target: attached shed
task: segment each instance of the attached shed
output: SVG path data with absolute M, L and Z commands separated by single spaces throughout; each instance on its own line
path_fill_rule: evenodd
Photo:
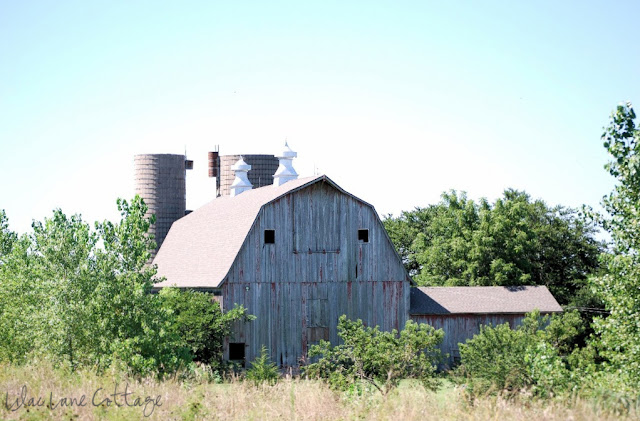
M 350 319 L 362 319 L 365 324 L 387 330 L 403 328 L 409 314 L 410 279 L 373 206 L 345 191 L 325 175 L 292 180 L 280 185 L 273 185 L 245 191 L 234 197 L 220 197 L 175 222 L 153 262 L 158 266 L 158 276 L 167 279 L 156 284 L 156 288 L 174 286 L 212 292 L 225 311 L 237 304 L 244 305 L 257 319 L 248 323 L 237 323 L 225 345 L 225 357 L 229 359 L 251 361 L 258 355 L 263 344 L 270 350 L 272 360 L 282 366 L 296 366 L 306 355 L 309 346 L 323 339 L 338 344 L 337 325 L 338 317 L 345 313 Z
M 526 313 L 537 309 L 543 314 L 559 313 L 563 310 L 545 286 L 482 287 L 419 287 L 411 288 L 410 299 L 410 318 L 416 322 L 427 323 L 438 329 L 442 328 L 446 332 L 441 348 L 442 354 L 449 354 L 449 358 L 444 365 L 450 366 L 460 358 L 458 344 L 464 342 L 480 332 L 480 325 L 490 325 L 495 326 L 506 322 L 513 328 L 521 323 Z

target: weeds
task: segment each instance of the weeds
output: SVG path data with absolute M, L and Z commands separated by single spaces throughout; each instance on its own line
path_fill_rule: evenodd
M 395 420 L 477 420 L 492 419 L 529 421 L 533 419 L 558 420 L 596 420 L 637 419 L 640 415 L 638 411 L 638 401 L 621 395 L 597 396 L 587 399 L 573 395 L 567 398 L 539 399 L 522 394 L 507 398 L 499 395 L 476 396 L 472 403 L 465 396 L 464 389 L 448 381 L 443 381 L 444 386 L 436 391 L 426 390 L 418 380 L 403 381 L 384 398 L 375 390 L 361 389 L 352 393 L 334 392 L 323 382 L 286 377 L 273 384 L 263 383 L 258 386 L 235 377 L 222 383 L 210 380 L 207 375 L 194 374 L 183 378 L 176 376 L 160 381 L 156 377 L 136 378 L 122 372 L 97 374 L 91 371 L 54 369 L 44 363 L 37 366 L 18 367 L 9 365 L 0 365 L 0 419 L 47 420 L 51 419 L 102 420 L 144 419 L 157 420 L 198 420 L 209 419 L 228 420 L 261 419 L 331 420 L 340 419 Z M 50 393 L 57 406 L 27 406 L 30 398 L 44 397 L 48 400 Z M 132 405 L 137 397 L 142 403 L 146 397 L 158 398 L 160 405 L 143 407 Z M 26 386 L 25 402 L 16 410 L 15 400 L 20 396 L 22 386 Z M 113 394 L 117 383 L 118 390 L 115 398 L 120 406 L 102 400 Z M 75 398 L 75 405 L 60 405 L 62 398 Z M 100 405 L 94 405 L 91 400 L 96 391 Z M 127 385 L 127 405 L 124 401 L 124 386 Z M 85 406 L 77 405 L 84 394 Z

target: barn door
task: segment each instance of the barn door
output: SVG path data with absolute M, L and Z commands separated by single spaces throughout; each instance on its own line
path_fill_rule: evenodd
M 309 297 L 307 300 L 307 307 L 306 312 L 307 318 L 306 322 L 307 330 L 307 336 L 308 346 L 318 344 L 320 340 L 329 340 L 329 307 L 327 291 L 327 285 L 319 283 L 310 285 Z

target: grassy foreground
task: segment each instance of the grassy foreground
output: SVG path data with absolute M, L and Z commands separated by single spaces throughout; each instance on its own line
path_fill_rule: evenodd
M 56 419 L 79 420 L 120 420 L 145 419 L 162 420 L 237 419 L 260 420 L 279 419 L 312 420 L 357 419 L 368 420 L 587 420 L 637 419 L 638 412 L 619 416 L 603 410 L 598 404 L 582 400 L 554 401 L 508 400 L 492 397 L 478 399 L 471 406 L 459 389 L 448 383 L 437 392 L 426 391 L 418 384 L 407 382 L 383 399 L 377 392 L 351 396 L 334 392 L 322 383 L 307 380 L 285 379 L 274 386 L 255 387 L 248 382 L 234 381 L 222 384 L 209 383 L 195 379 L 186 380 L 172 379 L 159 382 L 153 379 L 135 380 L 116 372 L 99 375 L 86 371 L 70 373 L 45 366 L 17 367 L 0 364 L 0 419 L 40 420 Z

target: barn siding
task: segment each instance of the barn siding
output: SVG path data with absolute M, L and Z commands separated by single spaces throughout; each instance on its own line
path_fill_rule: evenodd
M 338 318 L 344 313 L 351 319 L 362 319 L 367 326 L 377 325 L 384 330 L 398 329 L 404 325 L 408 308 L 403 303 L 409 286 L 405 283 L 384 281 L 363 282 L 331 282 L 323 284 L 310 282 L 270 283 L 229 283 L 224 286 L 226 301 L 245 305 L 258 319 L 247 323 L 235 323 L 229 342 L 246 342 L 246 360 L 251 361 L 258 355 L 263 344 L 270 349 L 272 360 L 286 366 L 296 366 L 305 355 L 309 347 L 318 342 L 325 328 L 331 343 L 338 344 L 337 327 Z M 384 289 L 389 298 L 378 308 L 371 299 L 372 293 Z M 313 298 L 324 296 L 328 298 Z
M 443 329 L 445 333 L 443 341 L 440 347 L 443 354 L 449 354 L 444 365 L 450 367 L 460 357 L 458 343 L 464 343 L 469 339 L 480 332 L 480 326 L 485 325 L 496 326 L 500 324 L 509 323 L 511 328 L 518 326 L 524 318 L 524 314 L 447 314 L 443 315 L 410 315 L 411 320 L 420 323 L 426 323 L 437 329 Z
M 343 313 L 353 319 L 362 319 L 365 324 L 371 326 L 379 325 L 384 330 L 399 329 L 403 327 L 408 315 L 409 297 L 409 281 L 404 268 L 385 232 L 382 224 L 374 210 L 367 204 L 323 182 L 317 183 L 276 200 L 263 207 L 234 262 L 222 287 L 225 309 L 231 308 L 235 303 L 244 305 L 257 319 L 249 323 L 235 324 L 230 342 L 246 342 L 246 360 L 251 361 L 258 355 L 263 344 L 269 348 L 273 362 L 287 366 L 296 366 L 306 354 L 308 347 L 327 335 L 331 343 L 338 344 L 337 320 Z M 275 229 L 275 244 L 264 244 L 264 229 Z M 358 242 L 358 229 L 369 229 L 369 243 Z

